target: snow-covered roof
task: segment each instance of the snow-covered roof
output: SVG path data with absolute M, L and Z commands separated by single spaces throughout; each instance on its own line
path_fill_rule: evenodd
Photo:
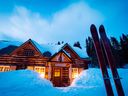
M 52 44 L 40 44 L 33 40 L 32 41 L 34 44 L 39 50 L 42 54 L 45 52 L 49 51 L 52 55 L 56 53 L 60 50 L 61 50 L 61 49 L 63 45 L 64 44 L 58 45 L 53 44 L 55 45 Z
M 81 46 L 81 49 L 78 47 L 73 46 L 73 44 L 67 43 L 63 46 L 63 49 L 66 45 L 67 46 L 73 50 L 78 56 L 82 58 L 86 58 L 87 56 L 86 48 L 83 47 L 85 46 Z
M 1 40 L 0 43 L 0 49 L 2 49 L 9 46 L 10 45 L 19 46 L 23 43 L 22 42 L 16 41 L 9 41 Z
M 58 45 L 52 44 L 41 44 L 41 45 L 36 42 L 37 41 L 32 40 L 36 46 L 41 52 L 42 53 L 47 52 L 45 51 L 49 51 L 52 55 L 60 51 L 65 44 Z M 75 47 L 71 44 L 70 43 L 70 47 L 82 58 L 83 58 L 87 57 L 86 50 L 85 48 L 79 49 L 81 48 Z M 64 52 L 69 56 L 70 58 L 69 54 L 70 53 Z
M 36 47 L 42 54 L 45 52 L 50 52 L 51 54 L 52 55 L 53 55 L 61 50 L 65 44 L 59 44 L 61 45 L 53 44 L 40 44 L 35 41 L 31 39 L 29 39 Z M 75 47 L 71 44 L 69 44 L 72 49 L 82 58 L 83 58 L 87 57 L 86 50 L 86 49 L 82 47 L 82 49 L 81 49 L 77 47 Z M 17 41 L 0 41 L 0 49 L 7 47 L 10 45 L 20 46 L 22 43 Z M 70 55 L 69 53 L 65 52 L 70 58 L 69 54 Z
M 81 49 L 77 47 L 72 46 L 74 45 L 70 45 L 75 52 L 82 58 L 88 57 L 87 56 L 86 48 L 81 47 L 83 48 Z
M 66 52 L 68 51 L 63 50 L 65 54 L 66 54 L 70 57 L 71 57 L 70 53 Z

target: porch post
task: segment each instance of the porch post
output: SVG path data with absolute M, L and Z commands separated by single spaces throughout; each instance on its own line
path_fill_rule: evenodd
M 48 80 L 52 79 L 51 78 L 51 64 L 52 63 L 48 62 Z
M 70 63 L 69 71 L 69 73 L 70 85 L 72 81 L 72 65 Z

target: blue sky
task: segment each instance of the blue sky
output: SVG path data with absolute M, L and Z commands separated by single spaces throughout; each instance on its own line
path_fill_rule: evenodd
M 23 41 L 23 42 L 30 38 L 34 39 L 35 40 L 40 43 L 44 43 L 61 41 L 70 42 L 72 43 L 76 41 L 80 41 L 83 45 L 86 37 L 90 35 L 90 33 L 89 29 L 91 24 L 94 23 L 98 28 L 100 24 L 104 24 L 108 35 L 111 36 L 119 37 L 122 33 L 127 34 L 128 32 L 128 5 L 127 7 L 128 1 L 126 0 L 0 0 L 0 40 L 12 40 Z

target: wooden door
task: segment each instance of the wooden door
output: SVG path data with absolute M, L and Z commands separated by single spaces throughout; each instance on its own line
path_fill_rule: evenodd
M 69 72 L 69 68 L 67 67 L 63 67 L 62 70 L 62 79 L 61 77 L 62 82 L 61 85 L 64 86 L 69 86 L 70 85 Z
M 53 69 L 53 81 L 52 79 L 54 86 L 56 86 L 60 87 L 61 85 L 61 68 L 57 67 L 56 67 L 54 68 Z
M 68 86 L 70 84 L 69 81 L 70 83 L 69 78 L 69 68 L 65 67 L 54 67 L 53 70 L 52 83 L 53 81 L 54 86 L 60 87 L 63 86 Z

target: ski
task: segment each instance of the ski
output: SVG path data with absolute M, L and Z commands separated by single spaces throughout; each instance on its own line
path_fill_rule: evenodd
M 103 49 L 104 48 L 108 63 L 112 72 L 113 77 L 116 88 L 118 95 L 119 96 L 124 96 L 124 92 L 121 84 L 120 78 L 118 74 L 118 70 L 117 72 L 116 66 L 112 53 L 110 46 L 110 43 L 108 39 L 103 25 L 102 24 L 99 28 L 99 31 L 101 39 L 103 45 Z
M 106 90 L 107 96 L 114 96 L 114 95 L 111 84 L 108 73 L 107 68 L 105 64 L 104 57 L 101 45 L 99 39 L 96 27 L 94 27 L 96 26 L 92 24 L 90 29 L 92 37 L 94 44 L 94 48 L 95 46 L 96 53 L 100 67 L 102 74 L 105 86 Z

